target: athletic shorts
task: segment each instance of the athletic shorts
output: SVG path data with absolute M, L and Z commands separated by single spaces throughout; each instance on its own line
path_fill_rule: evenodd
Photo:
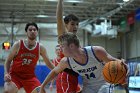
M 29 79 L 22 79 L 18 77 L 15 75 L 11 75 L 11 79 L 13 83 L 14 82 L 15 83 L 17 88 L 19 89 L 23 87 L 26 92 L 26 93 L 30 93 L 37 87 L 41 85 L 40 81 L 35 77 L 33 77 Z
M 98 92 L 99 93 L 113 93 L 114 87 L 113 83 L 112 85 L 108 83 L 107 83 L 103 85 L 102 85 Z
M 57 93 L 76 93 L 77 88 L 78 84 L 78 78 L 72 75 L 70 75 L 65 72 L 61 73 L 60 73 L 57 78 L 56 81 L 56 87 Z

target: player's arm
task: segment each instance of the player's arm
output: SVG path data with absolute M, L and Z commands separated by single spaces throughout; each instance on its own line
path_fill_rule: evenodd
M 95 54 L 100 61 L 103 62 L 107 63 L 107 62 L 111 61 L 115 61 L 116 60 L 121 61 L 118 59 L 113 57 L 108 53 L 107 52 L 103 47 L 99 46 L 93 46 L 93 47 Z
M 55 77 L 51 82 L 49 88 L 51 92 L 53 89 L 53 85 L 55 81 Z M 55 67 L 55 58 L 52 62 L 54 65 Z
M 51 82 L 49 88 L 51 92 L 53 89 L 53 85 L 55 80 L 54 78 Z
M 119 61 L 123 63 L 121 64 L 124 64 L 126 71 L 127 69 L 127 73 L 128 75 L 129 71 L 127 64 L 126 64 L 124 59 L 121 59 L 121 60 L 114 57 L 113 57 L 108 53 L 107 52 L 103 47 L 99 46 L 93 46 L 95 51 L 95 54 L 99 60 L 106 63 L 110 61 Z
M 40 93 L 42 93 L 42 91 L 44 91 L 45 86 L 52 80 L 61 72 L 65 69 L 69 67 L 68 63 L 67 62 L 67 58 L 64 57 L 58 65 L 52 70 L 51 71 L 47 76 L 43 83 L 42 82 Z
M 67 31 L 65 25 L 63 18 L 63 0 L 58 0 L 56 12 L 57 22 L 57 28 L 58 36 L 59 36 L 66 32 Z
M 127 70 L 127 72 L 126 77 L 128 75 L 129 71 L 127 64 L 126 64 L 124 59 L 121 59 L 121 60 L 113 57 L 108 53 L 107 52 L 103 47 L 98 46 L 94 46 L 95 54 L 99 60 L 106 63 L 110 61 L 119 61 L 124 65 L 126 70 Z M 125 79 L 123 83 L 127 81 Z
M 15 56 L 17 55 L 19 48 L 20 44 L 19 46 L 20 42 L 18 41 L 16 42 L 15 42 L 11 49 L 9 54 L 5 61 L 4 67 L 5 69 L 5 81 L 9 81 L 10 76 L 9 75 L 9 71 L 11 63 Z
M 124 59 L 120 59 L 122 60 L 116 58 L 112 56 L 108 53 L 107 52 L 103 47 L 99 46 L 93 46 L 94 48 L 93 49 L 95 50 L 95 54 L 100 61 L 103 62 L 108 63 L 106 62 L 113 61 L 118 61 L 122 62 L 125 66 L 126 69 L 128 70 L 127 64 L 126 64 Z
M 54 67 L 54 66 L 50 61 L 48 57 L 47 52 L 45 48 L 41 43 L 40 46 L 40 54 L 42 57 L 45 63 L 49 69 L 53 69 Z

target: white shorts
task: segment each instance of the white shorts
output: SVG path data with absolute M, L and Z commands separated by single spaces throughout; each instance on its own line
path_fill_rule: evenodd
M 104 84 L 106 85 L 102 85 L 98 92 L 99 93 L 113 93 L 114 87 L 115 86 L 108 83 Z

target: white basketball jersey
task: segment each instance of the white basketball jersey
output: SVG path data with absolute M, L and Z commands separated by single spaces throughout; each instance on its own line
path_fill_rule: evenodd
M 82 76 L 83 80 L 83 89 L 82 93 L 98 93 L 99 90 L 101 86 L 105 84 L 105 80 L 103 78 L 102 72 L 103 66 L 104 66 L 102 62 L 98 61 L 98 59 L 94 53 L 94 48 L 93 50 L 92 46 L 86 46 L 88 47 L 84 47 L 84 48 L 87 58 L 86 64 L 81 64 L 77 62 L 72 58 L 68 57 L 68 61 L 71 68 L 72 69 L 80 75 Z M 104 93 L 106 93 L 105 91 Z

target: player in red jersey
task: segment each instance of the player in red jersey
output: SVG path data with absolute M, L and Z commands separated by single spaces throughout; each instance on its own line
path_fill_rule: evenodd
M 52 62 L 54 65 L 55 66 L 57 66 L 58 65 L 60 61 L 64 56 L 60 51 L 60 45 L 56 45 L 55 50 L 56 58 L 53 59 Z M 52 80 L 50 84 L 50 88 L 49 86 L 51 92 L 53 89 L 54 80 Z M 57 83 L 57 80 L 56 81 Z
M 4 79 L 5 79 L 4 89 L 4 93 L 17 93 L 19 89 L 23 87 L 25 89 L 26 93 L 37 93 L 38 89 L 39 86 L 41 85 L 39 81 L 35 75 L 34 70 L 35 72 L 35 67 L 39 58 L 40 54 L 41 55 L 46 65 L 51 69 L 55 68 L 54 67 L 54 65 L 50 62 L 48 57 L 47 54 L 45 47 L 43 47 L 40 43 L 36 41 L 36 38 L 38 34 L 38 28 L 37 24 L 32 22 L 33 23 L 27 23 L 25 29 L 27 35 L 27 39 L 16 41 L 18 42 L 15 42 L 10 53 L 7 58 L 5 64 L 5 75 Z
M 73 14 L 70 14 L 66 16 L 65 17 L 63 20 L 63 0 L 58 0 L 56 13 L 57 19 L 57 30 L 58 36 L 59 36 L 67 32 L 71 32 L 75 34 L 77 34 L 79 23 L 79 18 Z M 63 86 L 63 88 L 64 91 L 60 93 L 67 93 L 65 92 L 70 93 L 75 93 L 76 91 L 79 92 L 81 91 L 81 88 L 79 84 L 78 86 L 78 77 L 77 73 L 76 73 L 73 71 L 69 69 L 65 69 L 65 72 L 61 75 L 63 75 L 63 78 L 61 77 L 59 76 L 62 74 L 58 75 L 57 79 L 58 78 L 62 78 L 58 81 L 61 83 L 63 81 L 59 81 L 63 79 L 64 78 L 67 78 L 69 77 L 69 79 L 68 79 L 64 79 L 63 82 L 65 81 L 66 82 L 62 84 L 66 84 L 61 86 Z M 58 91 L 59 91 L 59 88 L 61 92 L 62 90 L 62 88 L 60 86 L 56 86 Z M 67 82 L 69 80 L 69 84 L 68 86 Z M 71 86 L 69 85 L 73 84 L 73 86 Z M 68 90 L 69 87 L 69 92 Z
M 66 16 L 65 17 L 63 20 L 63 0 L 58 0 L 56 13 L 57 21 L 57 28 L 58 36 L 59 36 L 67 32 L 71 32 L 75 34 L 77 34 L 77 32 L 79 24 L 79 18 L 73 14 L 70 14 Z M 68 73 L 72 77 L 69 82 L 71 84 L 73 83 L 74 86 L 70 87 L 72 86 L 68 86 L 70 88 L 68 89 L 74 90 L 71 92 L 76 91 L 80 93 L 81 92 L 81 88 L 79 84 L 78 83 L 78 75 L 73 72 L 72 70 L 66 69 L 65 70 L 65 74 L 62 76 L 66 78 Z M 67 87 L 65 88 L 65 85 L 64 88 L 66 89 L 63 90 L 67 90 Z M 59 87 L 58 85 L 58 89 L 62 89 Z M 73 78 L 72 73 L 74 76 Z M 67 83 L 67 81 L 64 82 Z M 72 82 L 75 81 L 74 83 Z M 61 92 L 64 93 L 66 92 Z M 59 75 L 58 76 L 59 78 Z
M 81 89 L 79 85 L 77 88 L 78 81 L 77 75 L 78 76 L 79 75 L 74 72 L 74 74 L 68 74 L 68 72 L 65 72 L 65 71 L 61 73 L 57 76 L 56 81 L 56 87 L 57 93 L 74 93 L 78 92 L 76 93 L 80 92 Z M 55 48 L 55 52 L 57 56 L 57 57 L 53 59 L 53 63 L 56 67 L 58 65 L 60 61 L 64 56 L 60 48 L 60 45 L 57 45 Z M 54 80 L 53 80 L 50 85 L 50 90 L 54 89 L 53 88 L 53 84 Z
M 64 72 L 60 73 L 57 77 L 56 81 L 56 85 L 57 93 L 76 93 L 77 91 L 78 88 L 78 93 L 79 91 L 80 93 L 81 89 L 80 85 L 78 85 L 78 74 L 73 71 L 70 69 L 65 69 Z M 72 32 L 76 34 L 78 29 L 79 21 L 78 17 L 72 14 L 67 15 L 63 20 L 63 0 L 58 0 L 57 8 L 56 12 L 57 20 L 57 28 L 58 36 L 59 36 L 67 32 Z M 62 50 L 60 53 L 62 54 Z M 62 60 L 62 57 L 61 58 Z

